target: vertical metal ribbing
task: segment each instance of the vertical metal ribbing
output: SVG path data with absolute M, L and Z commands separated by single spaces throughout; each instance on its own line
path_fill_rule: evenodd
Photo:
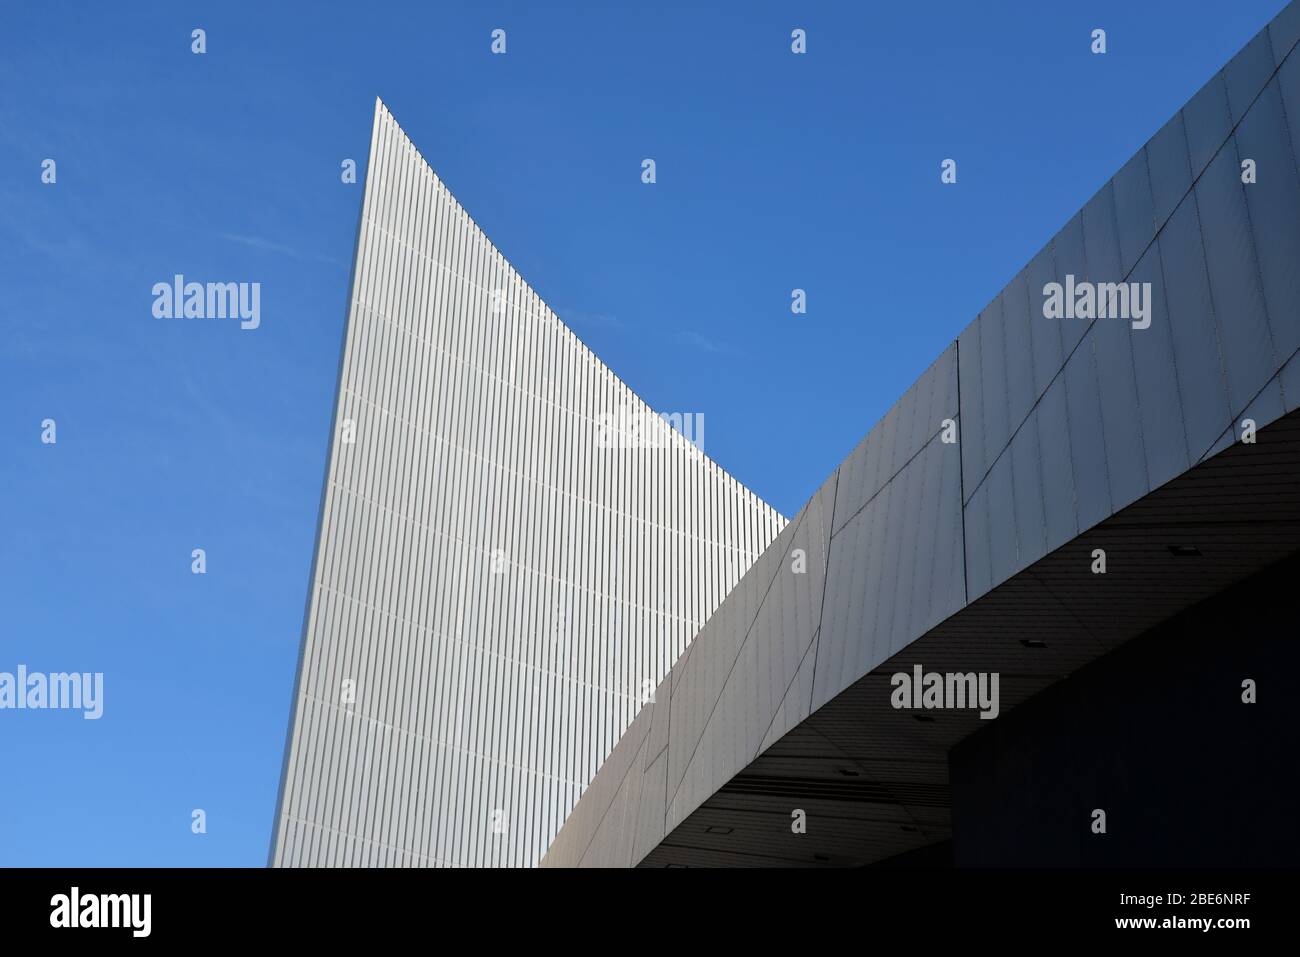
M 379 103 L 372 131 L 328 463 L 271 861 L 281 865 L 530 865 L 540 859 L 571 807 L 637 712 L 645 679 L 657 685 L 691 637 L 784 522 L 677 433 L 654 423 L 657 449 L 596 448 L 598 416 L 651 411 L 565 328 L 482 234 Z M 356 442 L 343 446 L 337 437 L 344 419 L 356 422 Z M 341 701 L 344 680 L 358 684 L 355 705 Z M 505 811 L 505 833 L 492 831 L 495 810 Z M 504 572 L 493 573 L 494 556 L 504 556 Z

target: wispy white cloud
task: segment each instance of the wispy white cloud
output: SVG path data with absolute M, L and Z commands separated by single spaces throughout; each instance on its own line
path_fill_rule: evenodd
M 589 313 L 571 309 L 559 309 L 558 313 L 565 323 L 571 326 L 583 326 L 591 328 L 603 328 L 621 330 L 627 328 L 626 323 L 617 317 L 609 313 Z
M 737 356 L 741 354 L 738 350 L 729 345 L 716 342 L 693 330 L 683 330 L 676 333 L 674 337 L 678 343 L 705 353 L 720 355 L 730 355 Z
M 221 233 L 219 237 L 261 251 L 286 255 L 299 260 L 322 262 L 335 265 L 344 265 L 332 257 L 309 253 L 305 253 L 294 247 L 272 241 L 262 237 L 244 235 L 228 233 Z

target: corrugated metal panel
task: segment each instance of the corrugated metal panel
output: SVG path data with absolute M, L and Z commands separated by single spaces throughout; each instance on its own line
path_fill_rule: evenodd
M 383 107 L 376 104 L 319 537 L 272 860 L 276 865 L 529 865 L 537 862 L 582 792 L 692 637 L 786 523 L 638 400 L 550 311 L 478 229 Z M 601 415 L 637 414 L 658 448 L 597 447 Z M 640 794 L 639 774 L 618 796 L 618 827 L 630 843 Z M 627 864 L 634 847 L 620 842 L 608 862 Z

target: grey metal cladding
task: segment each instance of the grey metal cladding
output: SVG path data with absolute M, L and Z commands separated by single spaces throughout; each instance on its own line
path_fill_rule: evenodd
M 841 465 L 835 517 L 836 530 L 841 527 L 890 480 L 891 476 L 918 452 L 941 429 L 942 419 L 956 415 L 955 366 L 949 349 L 931 365 L 867 434 Z
M 668 743 L 668 736 L 671 698 L 672 694 L 672 673 L 671 669 L 654 691 L 651 702 L 647 706 L 651 723 L 646 749 L 645 760 L 647 764 L 662 754 Z
M 1082 209 L 1082 223 L 1088 279 L 1096 283 L 1120 282 L 1124 276 L 1117 234 L 1115 203 L 1113 184 L 1109 181 Z
M 1182 388 L 1176 365 L 1159 249 L 1153 244 L 1130 273 L 1131 282 L 1151 284 L 1151 325 L 1139 335 L 1134 335 L 1129 339 L 1138 394 L 1138 409 L 1149 484 L 1154 489 L 1186 470 L 1191 464 L 1183 418 Z
M 537 861 L 599 767 L 630 727 L 649 687 L 658 684 L 704 622 L 785 522 L 643 404 L 571 334 L 484 236 L 378 102 L 363 197 L 329 458 L 271 861 L 280 865 L 526 865 Z M 599 441 L 605 423 L 611 439 L 629 438 L 616 414 L 640 414 L 652 448 Z M 634 781 L 623 791 L 615 821 L 634 814 Z M 633 851 L 629 843 L 614 855 L 625 864 Z M 649 585 L 650 568 L 669 571 Z M 602 780 L 593 791 L 616 795 Z
M 622 742 L 608 757 L 606 764 L 608 772 L 602 780 L 593 782 L 589 791 L 593 812 L 596 817 L 594 838 L 580 850 L 585 862 L 595 866 L 626 866 L 632 850 L 623 843 L 628 837 L 629 802 L 639 797 L 642 772 L 642 759 L 649 723 L 639 715 L 625 734 Z M 621 747 L 625 741 L 628 747 Z
M 1005 447 L 1010 437 L 1012 424 L 1010 419 L 1007 390 L 1007 352 L 1000 296 L 994 300 L 981 314 L 977 322 L 980 329 L 980 366 L 983 400 L 982 404 L 984 425 L 983 434 L 985 446 L 983 457 L 984 468 L 977 478 L 989 469 Z M 1017 354 L 1013 357 L 1020 362 L 1022 357 Z
M 1219 332 L 1220 349 L 1226 373 L 1231 413 L 1241 412 L 1277 367 L 1261 291 L 1239 162 L 1232 141 L 1213 160 L 1195 187 L 1213 304 Z
M 1182 110 L 1192 176 L 1193 180 L 1200 176 L 1228 136 L 1231 124 L 1226 89 L 1222 71 L 1204 85 Z
M 1149 246 L 1156 232 L 1155 208 L 1148 165 L 1147 150 L 1143 148 L 1117 173 L 1112 182 L 1116 223 L 1120 252 L 1120 269 L 1125 276 L 1133 268 Z
M 972 601 L 993 588 L 992 545 L 990 526 L 989 490 L 986 482 L 982 482 L 970 497 L 963 510 L 965 559 L 965 577 L 968 599 Z
M 1017 551 L 1016 572 L 1045 555 L 1047 550 L 1043 487 L 1036 412 L 1022 426 L 1013 438 L 1009 453 L 1012 473 L 1010 486 L 1012 490 Z
M 1137 500 L 1150 490 L 1146 462 L 1140 405 L 1133 355 L 1133 341 L 1152 332 L 1151 328 L 1134 331 L 1123 321 L 1104 320 L 1095 323 L 1089 333 L 1095 358 L 1108 475 L 1113 510 L 1117 510 Z M 1176 428 L 1181 432 L 1181 422 Z
M 936 623 L 955 611 L 965 600 L 965 577 L 961 551 L 961 498 L 962 454 L 960 446 L 961 420 L 959 413 L 957 348 L 955 344 L 948 348 L 926 373 L 931 385 L 930 437 L 918 455 L 917 467 L 920 475 L 919 498 L 913 499 L 909 512 L 916 543 L 914 570 L 915 581 L 910 583 L 911 605 L 910 623 L 905 632 L 895 631 L 894 645 L 905 636 L 909 639 L 916 630 Z M 943 422 L 953 420 L 958 443 L 943 442 Z
M 993 585 L 1008 579 L 1018 569 L 1018 551 L 1011 470 L 1012 458 L 1009 452 L 1000 456 L 990 470 L 985 486 L 987 493 L 990 580 Z
M 667 757 L 662 753 L 643 770 L 641 788 L 635 824 L 636 828 L 633 849 L 633 863 L 641 859 L 665 838 L 665 820 Z
M 764 751 L 807 717 L 811 703 L 813 670 L 816 658 L 817 634 L 805 650 L 804 656 L 798 665 L 788 687 L 782 697 L 759 746 L 758 754 Z
M 1168 315 L 1182 402 L 1182 411 L 1190 458 L 1196 462 L 1227 426 L 1230 416 L 1218 342 L 1218 333 L 1211 305 L 1209 285 L 1195 196 L 1189 193 L 1173 214 L 1158 237 Z
M 1031 298 L 1026 271 L 1015 276 L 998 298 L 1003 322 L 1006 382 L 1004 386 L 1009 410 L 1010 433 L 1014 434 L 1021 426 L 1040 393 L 1035 388 L 1035 374 L 1033 336 L 1035 311 L 1039 321 L 1052 324 L 1051 320 L 1044 320 L 1041 314 L 1041 294 L 1033 299 L 1040 306 L 1039 310 L 1031 310 Z
M 1092 339 L 1086 337 L 1067 361 L 1065 375 L 1067 416 L 1078 523 L 1081 530 L 1096 524 L 1111 514 L 1112 505 L 1100 399 Z
M 1063 362 L 1061 323 L 1044 317 L 1043 313 L 1044 291 L 1047 285 L 1056 281 L 1056 274 L 1053 249 L 1051 243 L 1035 255 L 1023 272 L 1026 278 L 1030 320 L 1029 329 L 1032 358 L 1032 374 L 1035 402 L 1043 395 L 1051 382 L 1061 369 Z
M 960 609 L 969 600 L 964 566 L 960 452 L 949 445 L 943 445 L 944 453 L 940 459 L 939 518 L 936 526 L 933 585 L 927 616 L 928 627 L 935 625 Z
M 1229 61 L 1223 72 L 1231 120 L 1235 123 L 1240 122 L 1273 73 L 1276 67 L 1269 30 L 1267 28 L 1255 36 L 1250 42 Z
M 962 330 L 957 340 L 961 420 L 960 451 L 967 484 L 963 492 L 965 501 L 969 501 L 971 495 L 987 468 L 983 402 L 983 381 L 980 326 L 978 319 Z
M 1083 214 L 1080 210 L 1056 236 L 1052 241 L 1057 283 L 1065 284 L 1070 275 L 1078 282 L 1089 276 L 1083 229 Z M 1066 320 L 1057 322 L 1061 329 L 1063 358 L 1068 359 L 1086 330 L 1087 321 Z
M 908 641 L 931 618 L 935 588 L 935 554 L 942 508 L 923 508 L 924 501 L 944 495 L 943 463 L 950 458 L 957 469 L 959 450 L 940 441 L 928 445 L 920 458 L 921 479 L 913 488 L 922 501 L 916 504 L 920 510 L 910 538 L 910 558 L 902 569 L 898 599 L 901 610 L 895 622 L 893 643 Z M 955 498 L 959 493 L 955 484 L 949 490 Z
M 1288 134 L 1290 118 L 1284 109 L 1278 80 L 1274 79 L 1264 90 L 1249 113 L 1242 120 L 1235 133 L 1238 155 L 1255 160 L 1257 179 L 1245 192 L 1264 301 L 1277 357 L 1286 360 L 1300 345 L 1300 240 L 1289 227 L 1300 219 L 1300 173 Z
M 1184 114 L 1180 111 L 1143 147 L 1146 154 L 1156 225 L 1164 225 L 1191 188 L 1192 179 Z
M 1279 13 L 1270 24 L 1268 28 L 1275 62 L 1281 64 L 1300 40 L 1300 5 L 1289 3 Z
M 1230 425 L 1222 432 L 1217 440 L 1213 444 L 1202 456 L 1200 461 L 1204 461 L 1213 457 L 1233 444 L 1234 440 L 1234 426 Z
M 763 735 L 781 699 L 756 692 L 760 683 L 771 686 L 773 670 L 782 689 L 787 685 L 816 626 L 810 618 L 795 630 L 785 631 L 787 597 L 793 614 L 798 580 L 808 578 L 807 572 L 794 573 L 794 548 L 805 549 L 811 520 L 818 503 L 814 498 L 779 535 L 734 594 L 723 603 L 729 612 L 717 615 L 695 639 L 709 635 L 700 645 L 707 654 L 689 656 L 673 673 L 672 743 L 668 757 L 668 810 L 670 821 L 675 809 L 685 803 L 694 806 L 698 787 L 708 782 L 697 773 L 697 765 L 740 769 L 757 754 Z M 789 642 L 796 649 L 787 655 L 773 644 Z M 821 537 L 820 521 L 811 521 L 815 535 Z

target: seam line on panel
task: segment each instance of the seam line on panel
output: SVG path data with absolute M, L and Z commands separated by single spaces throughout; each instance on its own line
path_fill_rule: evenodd
M 747 627 L 715 700 L 701 728 L 701 733 L 683 766 L 683 775 L 672 795 L 672 801 L 676 798 L 689 772 L 691 764 L 700 744 L 708 730 L 721 698 L 725 693 L 736 664 L 742 655 L 767 599 L 784 563 L 784 551 L 776 563 L 776 568 L 756 606 L 754 616 Z M 799 529 L 805 521 L 807 514 L 806 508 L 794 525 L 790 540 L 797 537 Z
M 1241 121 L 1233 122 L 1229 112 L 1230 128 L 1227 135 L 1215 150 L 1208 161 L 1204 170 L 1192 177 L 1188 188 L 1177 202 L 1173 204 L 1173 208 L 1165 219 L 1155 230 L 1151 238 L 1136 257 L 1134 267 L 1125 272 L 1121 278 L 1121 281 L 1127 281 L 1136 265 L 1157 242 L 1161 233 L 1165 230 L 1177 209 L 1189 196 L 1193 194 L 1198 183 L 1225 145 L 1232 140 Z M 1029 414 L 1033 412 L 1041 402 L 1042 399 L 1050 389 L 1055 380 L 1060 377 L 1074 352 L 1087 336 L 1092 326 L 1097 322 L 1102 320 L 1093 319 L 1089 321 L 1089 325 L 1083 332 L 1079 340 L 1070 351 L 1069 355 L 1064 356 L 1060 367 L 1052 377 L 1043 391 L 1035 400 L 1026 416 L 1026 422 Z M 1281 68 L 1281 64 L 1278 64 L 1247 107 L 1242 111 L 1242 120 L 1254 108 L 1255 104 Z M 1006 444 L 998 451 L 997 455 L 993 456 L 992 461 L 996 462 L 1006 450 L 1024 425 L 1023 420 L 1012 432 Z M 986 467 L 983 473 L 971 491 L 972 497 L 987 479 L 992 467 L 991 465 Z M 1184 144 L 1187 145 L 1186 132 L 1186 125 L 1184 120 L 1183 128 L 1184 136 Z M 1231 418 L 1228 424 L 1228 429 L 1231 430 L 1234 424 Z M 1183 112 L 1183 108 L 1181 108 L 1174 114 L 1179 117 Z M 1189 171 L 1190 169 L 1190 149 L 1189 145 L 1187 151 L 1189 158 Z M 1218 324 L 1216 317 L 1215 327 L 1217 338 Z M 1199 227 L 1200 215 L 1198 206 L 1197 215 Z M 1217 77 L 1224 71 L 1221 70 L 1214 75 Z M 1209 282 L 1208 265 L 1207 266 L 1207 283 Z M 1107 180 L 1107 184 L 1113 180 L 1113 176 Z M 1220 349 L 1220 363 L 1222 363 L 1222 353 Z M 1227 384 L 1225 372 L 1225 391 Z M 1081 210 L 1074 215 L 1081 215 Z M 1199 457 L 1192 461 L 1200 461 Z M 1213 448 L 1213 442 L 1209 448 Z M 1150 140 L 1146 141 L 1149 145 Z M 1146 143 L 1143 147 L 1145 150 Z

